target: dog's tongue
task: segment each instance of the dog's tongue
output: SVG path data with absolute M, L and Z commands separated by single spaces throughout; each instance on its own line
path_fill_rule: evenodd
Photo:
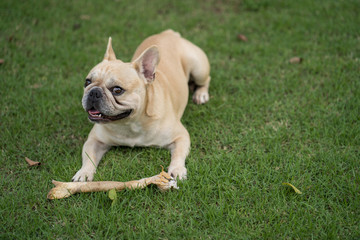
M 90 110 L 87 112 L 91 115 L 99 115 L 100 113 L 100 111 L 96 110 Z

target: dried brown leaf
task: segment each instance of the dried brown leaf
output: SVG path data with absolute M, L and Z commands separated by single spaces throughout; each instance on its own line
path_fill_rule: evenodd
M 42 164 L 39 162 L 33 161 L 26 157 L 25 158 L 26 161 L 30 167 L 34 166 L 38 166 Z
M 242 34 L 238 34 L 237 37 L 237 39 L 243 41 L 243 42 L 247 42 L 248 40 L 246 36 Z

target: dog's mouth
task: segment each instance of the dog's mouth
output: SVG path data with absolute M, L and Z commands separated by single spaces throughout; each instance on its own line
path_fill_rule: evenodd
M 115 116 L 108 116 L 103 114 L 99 111 L 93 108 L 87 111 L 89 120 L 96 122 L 107 122 L 119 120 L 127 117 L 131 114 L 133 110 L 131 109 L 127 110 L 122 113 Z

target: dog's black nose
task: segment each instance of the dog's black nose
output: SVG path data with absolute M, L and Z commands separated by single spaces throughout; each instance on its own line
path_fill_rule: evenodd
M 101 91 L 99 89 L 95 88 L 96 89 L 91 90 L 89 94 L 89 100 L 95 101 L 96 102 L 103 96 Z

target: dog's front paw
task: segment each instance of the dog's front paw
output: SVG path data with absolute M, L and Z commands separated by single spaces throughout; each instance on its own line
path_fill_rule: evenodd
M 176 179 L 177 178 L 179 178 L 181 180 L 185 180 L 187 177 L 187 169 L 184 167 L 172 167 L 170 166 L 168 170 L 168 172 L 172 177 Z
M 95 170 L 85 169 L 81 168 L 74 176 L 72 179 L 73 182 L 84 182 L 89 181 L 89 182 L 93 180 L 95 172 L 96 172 Z

